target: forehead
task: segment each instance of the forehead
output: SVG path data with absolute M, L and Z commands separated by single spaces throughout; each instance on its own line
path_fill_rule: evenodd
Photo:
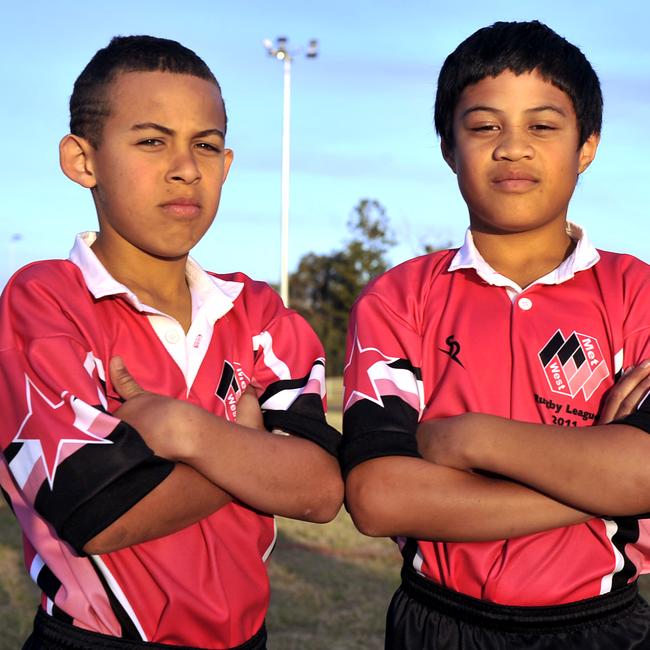
M 457 116 L 476 106 L 485 106 L 498 111 L 511 112 L 520 112 L 545 106 L 551 106 L 559 108 L 569 116 L 575 115 L 572 100 L 565 92 L 544 78 L 535 70 L 517 75 L 510 70 L 506 70 L 495 77 L 487 77 L 474 84 L 467 86 L 461 94 L 455 111 Z
M 195 125 L 199 130 L 214 128 L 225 131 L 225 114 L 220 91 L 213 82 L 190 75 L 156 71 L 154 72 L 121 72 L 112 83 L 108 91 L 110 114 L 106 124 L 112 123 L 116 126 L 136 123 L 155 122 L 176 129 L 184 125 Z

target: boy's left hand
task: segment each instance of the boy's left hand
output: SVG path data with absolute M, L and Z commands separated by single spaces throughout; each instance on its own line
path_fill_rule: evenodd
M 622 418 L 630 414 L 637 406 L 641 400 L 650 389 L 650 360 L 646 360 L 635 367 L 629 368 L 609 391 L 598 421 L 599 424 L 605 424 Z
M 462 452 L 468 448 L 463 441 L 464 436 L 472 426 L 472 421 L 480 420 L 484 415 L 467 413 L 450 417 L 423 421 L 418 426 L 416 434 L 418 448 L 424 459 L 434 463 L 458 469 L 469 469 L 470 465 Z

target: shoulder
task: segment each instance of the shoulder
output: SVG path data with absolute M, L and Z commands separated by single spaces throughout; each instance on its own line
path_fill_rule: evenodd
M 431 290 L 440 279 L 445 276 L 452 259 L 457 251 L 452 249 L 443 250 L 410 259 L 392 268 L 371 281 L 360 294 L 358 301 L 363 300 L 370 296 L 390 302 L 396 301 L 400 303 L 411 300 L 415 297 L 421 302 L 425 300 Z
M 632 255 L 599 250 L 600 259 L 593 269 L 598 279 L 599 285 L 604 288 L 619 289 L 628 298 L 641 291 L 646 290 L 650 279 L 650 265 Z
M 226 273 L 216 273 L 208 272 L 223 293 L 233 301 L 233 309 L 246 317 L 254 327 L 260 327 L 276 318 L 296 312 L 285 307 L 279 295 L 267 282 L 255 280 L 242 272 Z
M 275 307 L 284 305 L 278 293 L 266 282 L 253 279 L 241 272 L 225 273 L 217 273 L 209 272 L 209 274 L 222 291 L 234 300 L 249 305 L 260 302 L 266 305 L 270 305 Z
M 90 310 L 91 295 L 87 289 L 80 271 L 73 263 L 63 260 L 49 260 L 29 264 L 15 273 L 5 287 L 0 304 L 0 344 L 4 348 L 13 347 L 15 340 L 28 341 L 77 332 L 76 323 L 87 321 Z
M 83 277 L 78 268 L 71 262 L 67 260 L 45 260 L 31 263 L 15 272 L 8 282 L 4 290 L 4 298 L 10 300 L 18 298 L 27 294 L 32 301 L 45 300 L 49 297 L 54 296 L 60 299 L 70 296 L 70 290 L 76 288 L 85 288 Z
M 631 276 L 638 274 L 642 276 L 646 276 L 650 274 L 650 265 L 643 261 L 633 255 L 602 250 L 598 250 L 600 257 L 597 267 L 601 266 L 610 269 L 616 269 L 623 273 L 628 274 Z

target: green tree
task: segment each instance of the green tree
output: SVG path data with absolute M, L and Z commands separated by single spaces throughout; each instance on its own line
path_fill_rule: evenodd
M 308 320 L 322 341 L 327 355 L 329 372 L 334 375 L 341 374 L 345 363 L 345 338 L 349 311 L 360 292 L 370 280 L 387 270 L 389 265 L 386 255 L 395 242 L 385 210 L 377 200 L 361 199 L 352 211 L 347 225 L 351 235 L 341 249 L 325 254 L 308 253 L 301 258 L 296 272 L 290 276 L 290 304 Z

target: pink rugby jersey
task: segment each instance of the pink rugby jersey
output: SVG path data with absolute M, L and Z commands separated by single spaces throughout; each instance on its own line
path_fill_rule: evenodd
M 340 459 L 345 472 L 364 460 L 389 455 L 419 456 L 415 436 L 418 421 L 474 411 L 520 420 L 572 427 L 593 426 L 606 393 L 621 370 L 650 357 L 650 266 L 630 256 L 596 251 L 579 228 L 572 225 L 570 232 L 579 241 L 572 255 L 557 269 L 524 290 L 489 267 L 476 250 L 469 231 L 464 246 L 457 251 L 444 251 L 413 259 L 387 272 L 368 286 L 353 308 L 348 337 L 348 361 L 345 371 L 344 436 Z M 595 518 L 586 523 L 513 539 L 476 543 L 452 543 L 398 539 L 405 561 L 430 580 L 470 596 L 501 604 L 528 606 L 562 604 L 603 594 L 624 585 L 650 570 L 650 519 L 643 517 Z M 626 421 L 650 431 L 650 397 Z
M 172 318 L 140 303 L 135 295 L 109 275 L 89 248 L 93 233 L 78 237 L 70 259 L 32 263 L 17 273 L 5 288 L 0 309 L 0 485 L 22 528 L 26 567 L 43 592 L 42 609 L 81 628 L 114 636 L 174 645 L 227 649 L 245 642 L 261 628 L 270 598 L 266 565 L 277 535 L 273 518 L 233 502 L 214 514 L 174 534 L 103 555 L 90 556 L 81 551 L 84 545 L 160 483 L 173 468 L 173 463 L 155 456 L 132 427 L 110 415 L 122 403 L 107 375 L 108 361 L 115 355 L 122 356 L 131 373 L 145 389 L 189 401 L 231 421 L 236 417 L 238 397 L 249 384 L 256 389 L 268 428 L 276 428 L 310 439 L 334 454 L 339 435 L 324 422 L 324 355 L 319 341 L 304 319 L 284 307 L 274 290 L 241 274 L 210 275 L 189 259 L 186 274 L 192 295 L 193 317 L 188 333 Z

